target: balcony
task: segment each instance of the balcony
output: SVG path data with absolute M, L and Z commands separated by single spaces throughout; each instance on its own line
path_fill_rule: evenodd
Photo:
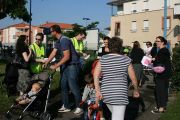
M 111 2 L 108 2 L 107 5 L 114 6 L 122 5 L 124 3 L 134 1 L 136 0 L 111 0 Z

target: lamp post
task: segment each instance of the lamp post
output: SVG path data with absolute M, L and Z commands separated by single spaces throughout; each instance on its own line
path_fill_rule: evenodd
M 164 0 L 164 37 L 166 40 L 167 34 L 167 0 Z
M 83 18 L 84 21 L 85 19 L 86 27 L 87 29 L 87 21 L 91 19 L 89 18 Z
M 31 44 L 31 24 L 32 18 L 31 18 L 29 22 L 29 44 Z M 30 13 L 30 17 L 32 17 L 31 9 L 31 6 L 32 0 L 30 0 L 30 8 L 29 9 Z

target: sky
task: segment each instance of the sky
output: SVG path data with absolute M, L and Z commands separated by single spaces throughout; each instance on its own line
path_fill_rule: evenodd
M 109 0 L 32 0 L 32 25 L 39 25 L 44 23 L 48 21 L 49 22 L 53 22 L 68 23 L 72 24 L 77 23 L 84 26 L 86 25 L 85 19 L 84 21 L 83 18 L 90 18 L 90 20 L 86 22 L 88 24 L 92 22 L 99 21 L 100 25 L 99 23 L 98 28 L 101 30 L 99 31 L 104 31 L 104 28 L 106 28 L 110 26 L 111 8 L 108 4 L 107 6 L 107 2 L 111 1 Z M 6 27 L 6 26 L 22 22 L 22 20 L 17 20 L 19 19 L 14 20 L 8 17 L 4 18 L 6 19 L 0 20 L 0 28 Z M 28 2 L 27 7 L 29 10 L 29 4 Z

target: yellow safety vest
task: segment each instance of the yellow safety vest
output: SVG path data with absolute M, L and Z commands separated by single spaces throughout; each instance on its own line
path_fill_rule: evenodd
M 71 39 L 71 40 L 74 46 L 76 51 L 82 53 L 83 53 L 84 47 L 83 41 L 79 41 L 74 37 L 72 38 Z
M 35 43 L 34 42 L 31 46 L 30 44 L 30 48 L 33 50 L 35 57 L 35 59 L 44 59 L 45 55 L 45 49 L 44 45 L 39 46 Z M 33 62 L 32 62 L 30 66 L 31 72 L 34 73 L 39 73 L 43 71 L 42 64 L 41 63 Z

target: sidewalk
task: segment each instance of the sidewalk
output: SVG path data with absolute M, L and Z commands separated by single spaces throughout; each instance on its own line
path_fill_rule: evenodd
M 146 107 L 146 111 L 144 112 L 139 112 L 139 114 L 136 120 L 156 120 L 158 119 L 160 115 L 155 115 L 151 113 L 151 111 L 155 105 L 154 96 L 154 89 L 153 89 L 154 87 L 153 76 L 148 75 L 149 81 L 145 81 L 147 82 L 142 86 L 144 87 L 140 88 L 141 94 L 144 100 Z M 53 97 L 54 98 L 50 100 L 50 106 L 49 110 L 51 111 L 51 114 L 53 114 L 54 120 L 83 120 L 83 117 L 82 116 L 78 116 L 73 113 L 74 111 L 73 109 L 71 112 L 65 113 L 58 113 L 57 111 L 60 106 L 60 98 L 61 98 L 59 94 L 57 96 Z M 130 96 L 132 93 L 132 91 L 129 91 Z M 52 102 L 54 103 L 51 103 Z

